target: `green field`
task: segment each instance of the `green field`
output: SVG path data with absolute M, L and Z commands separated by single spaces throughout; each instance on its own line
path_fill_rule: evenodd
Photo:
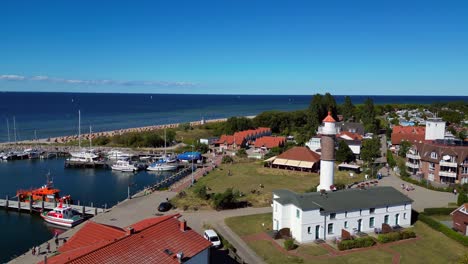
M 303 263 L 392 263 L 392 253 L 380 248 L 371 249 L 364 251 L 351 253 L 341 256 L 332 256 L 326 255 L 328 252 L 320 246 L 312 243 L 299 246 L 294 252 L 299 254 L 299 256 L 287 255 L 277 249 L 273 244 L 274 242 L 263 240 L 255 240 L 246 242 L 254 251 L 268 263 L 276 264 Z M 468 250 L 468 249 L 440 233 L 435 231 L 422 222 L 417 222 L 412 229 L 421 239 L 397 245 L 388 246 L 390 250 L 400 253 L 400 263 L 456 263 L 458 257 Z M 246 216 L 227 218 L 225 221 L 230 228 L 241 237 L 269 230 L 272 226 L 271 214 L 260 214 Z M 318 258 L 315 256 L 322 256 Z
M 245 195 L 239 199 L 249 201 L 255 207 L 270 206 L 272 198 L 272 191 L 276 189 L 288 189 L 298 192 L 302 192 L 313 189 L 319 182 L 319 175 L 315 173 L 298 172 L 278 169 L 264 168 L 261 161 L 238 160 L 233 164 L 223 164 L 218 168 L 199 180 L 196 185 L 204 184 L 209 188 L 211 193 L 222 192 L 227 188 L 231 188 L 238 190 Z M 192 192 L 193 188 L 186 190 L 187 196 L 180 198 L 174 198 L 172 201 L 180 208 L 186 206 L 190 208 L 195 206 L 201 208 L 209 206 L 209 201 L 205 201 L 196 197 Z M 361 181 L 365 178 L 363 174 L 350 178 L 348 172 L 340 171 L 336 171 L 335 178 L 335 182 L 347 184 L 357 181 Z M 230 170 L 232 176 L 227 176 Z M 260 185 L 264 186 L 261 189 Z

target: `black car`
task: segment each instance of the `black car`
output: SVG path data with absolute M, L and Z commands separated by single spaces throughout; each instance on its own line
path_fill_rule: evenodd
M 158 208 L 159 213 L 160 212 L 164 212 L 168 211 L 172 208 L 172 204 L 168 202 L 161 202 Z

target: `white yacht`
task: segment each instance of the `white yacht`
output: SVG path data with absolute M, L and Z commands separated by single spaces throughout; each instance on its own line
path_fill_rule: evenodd
M 129 159 L 134 155 L 117 150 L 112 150 L 108 152 L 107 153 L 107 157 L 112 160 L 124 160 Z
M 133 164 L 126 160 L 117 160 L 117 162 L 113 165 L 111 166 L 112 170 L 120 171 L 125 172 L 133 172 L 138 170 L 138 168 Z
M 93 150 L 86 150 L 88 151 L 74 152 L 70 152 L 71 157 L 66 160 L 73 161 L 87 162 L 98 161 L 96 160 L 100 157 L 98 155 L 93 152 Z
M 155 162 L 148 166 L 147 169 L 149 171 L 172 171 L 177 169 L 177 164 L 171 164 L 160 160 L 160 161 Z

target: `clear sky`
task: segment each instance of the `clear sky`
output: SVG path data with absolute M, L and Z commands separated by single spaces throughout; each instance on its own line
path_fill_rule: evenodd
M 234 0 L 198 1 L 94 1 L 2 1 L 0 8 L 0 91 L 132 92 L 159 93 L 273 94 L 310 94 L 329 91 L 333 94 L 348 94 L 468 95 L 468 1 L 395 0 L 391 1 L 328 0 L 280 1 Z

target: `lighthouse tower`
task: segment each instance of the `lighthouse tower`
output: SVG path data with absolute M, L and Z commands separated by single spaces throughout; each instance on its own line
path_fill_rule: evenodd
M 328 116 L 323 120 L 323 126 L 318 130 L 321 131 L 321 150 L 320 173 L 320 183 L 318 187 L 317 186 L 317 191 L 324 190 L 329 191 L 334 183 L 334 172 L 335 150 L 335 144 L 336 130 L 335 121 L 330 112 L 328 112 Z

